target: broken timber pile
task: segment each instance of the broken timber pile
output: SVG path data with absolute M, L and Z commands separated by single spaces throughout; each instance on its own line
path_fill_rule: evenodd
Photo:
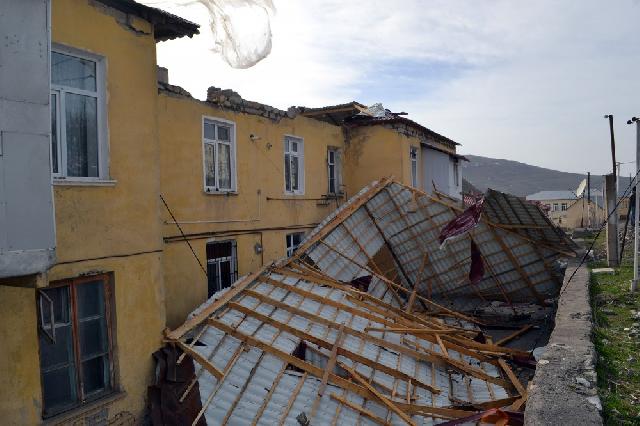
M 192 391 L 200 394 L 201 406 L 192 424 L 256 424 L 331 425 L 354 424 L 460 424 L 477 421 L 520 425 L 527 392 L 510 367 L 508 361 L 530 359 L 530 353 L 490 343 L 479 330 L 482 324 L 468 312 L 458 310 L 497 300 L 542 302 L 558 293 L 559 285 L 551 266 L 559 254 L 572 249 L 559 233 L 555 242 L 541 224 L 533 234 L 524 226 L 512 228 L 482 221 L 463 237 L 453 240 L 442 250 L 437 242 L 440 229 L 459 214 L 459 208 L 384 178 L 359 193 L 312 232 L 292 258 L 280 261 L 242 279 L 216 295 L 196 311 L 184 325 L 167 334 L 167 341 L 179 349 L 194 360 L 196 373 L 179 398 L 186 401 Z M 478 245 L 488 274 L 475 284 L 468 283 L 470 239 Z

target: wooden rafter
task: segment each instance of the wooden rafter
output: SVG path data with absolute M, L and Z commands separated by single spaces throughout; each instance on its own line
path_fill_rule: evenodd
M 404 421 L 411 426 L 416 426 L 415 422 L 402 410 L 393 402 L 380 393 L 357 373 L 357 372 L 350 367 L 342 363 L 338 364 L 345 370 L 359 383 L 366 388 L 384 405 L 400 417 Z
M 230 307 L 238 311 L 255 318 L 274 327 L 306 341 L 329 350 L 333 349 L 334 345 L 332 342 L 326 341 L 311 334 L 307 333 L 287 324 L 282 323 L 275 320 L 236 303 L 230 301 Z M 405 373 L 394 369 L 382 363 L 378 363 L 371 359 L 336 344 L 337 353 L 356 362 L 362 363 L 391 376 L 399 378 L 403 380 L 408 380 L 412 377 Z M 414 379 L 421 386 L 433 393 L 440 393 L 440 389 L 434 388 L 429 384 Z

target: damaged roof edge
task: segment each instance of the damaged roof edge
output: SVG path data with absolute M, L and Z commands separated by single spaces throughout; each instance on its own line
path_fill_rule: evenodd
M 450 144 L 455 146 L 460 144 L 412 120 L 402 116 L 398 113 L 394 113 L 388 112 L 387 116 L 383 117 L 367 117 L 363 115 L 357 115 L 368 109 L 365 105 L 356 101 L 329 106 L 309 108 L 301 106 L 297 107 L 301 114 L 312 118 L 338 125 L 345 124 L 352 127 L 372 125 L 400 123 L 411 127 L 418 131 L 423 133 L 425 137 L 430 137 L 446 144 Z
M 152 24 L 154 28 L 154 37 L 156 42 L 169 40 L 186 36 L 191 37 L 199 33 L 199 25 L 178 16 L 172 14 L 160 9 L 144 5 L 133 0 L 93 0 L 104 5 L 115 9 L 127 14 L 131 14 L 146 20 Z

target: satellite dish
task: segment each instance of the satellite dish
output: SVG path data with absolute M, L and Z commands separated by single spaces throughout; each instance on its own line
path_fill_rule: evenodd
M 576 197 L 580 198 L 582 196 L 587 185 L 587 178 L 583 179 L 576 190 Z

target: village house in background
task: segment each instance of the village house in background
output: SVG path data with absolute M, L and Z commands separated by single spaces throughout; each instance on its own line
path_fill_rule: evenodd
M 541 191 L 527 196 L 526 200 L 540 205 L 547 214 L 554 224 L 564 229 L 569 230 L 589 228 L 594 229 L 599 228 L 607 217 L 607 213 L 604 207 L 604 199 L 602 191 L 595 189 L 590 190 L 591 198 L 589 202 L 586 191 L 582 191 L 581 195 L 577 196 L 573 191 Z M 627 218 L 629 207 L 629 197 L 618 197 L 619 206 L 617 210 L 620 223 L 624 223 Z
M 371 181 L 386 177 L 458 203 L 462 179 L 457 143 L 379 105 L 368 107 L 356 102 L 324 108 L 293 107 L 285 111 L 243 99 L 236 92 L 210 87 L 206 101 L 196 100 L 179 87 L 169 84 L 166 70 L 157 67 L 155 43 L 199 33 L 197 25 L 163 11 L 128 0 L 81 0 L 31 1 L 9 0 L 0 19 L 0 35 L 18 37 L 25 49 L 12 52 L 11 69 L 2 69 L 0 103 L 12 113 L 0 115 L 0 166 L 13 185 L 0 192 L 0 316 L 2 323 L 0 413 L 3 419 L 22 424 L 88 422 L 141 421 L 145 408 L 147 387 L 152 381 L 155 366 L 151 354 L 162 345 L 164 328 L 179 326 L 193 309 L 237 279 L 294 252 L 309 231 Z M 6 265 L 24 265 L 19 271 Z
M 526 201 L 534 201 L 546 206 L 549 218 L 557 225 L 562 227 L 566 222 L 566 216 L 568 208 L 577 200 L 576 194 L 572 191 L 567 190 L 565 191 L 541 191 L 537 193 L 526 196 Z

